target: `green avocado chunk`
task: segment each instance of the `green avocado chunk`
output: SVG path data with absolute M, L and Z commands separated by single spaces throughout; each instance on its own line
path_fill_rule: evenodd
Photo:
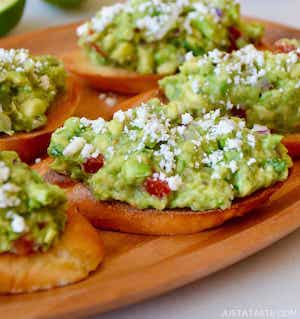
M 273 53 L 269 51 L 259 51 L 251 44 L 239 50 L 231 53 L 226 53 L 219 50 L 215 50 L 202 57 L 191 57 L 181 66 L 180 71 L 177 75 L 166 77 L 160 81 L 160 86 L 169 100 L 176 100 L 188 104 L 192 107 L 200 107 L 203 112 L 220 108 L 223 113 L 234 112 L 242 113 L 246 118 L 247 124 L 250 128 L 256 123 L 263 125 L 278 133 L 297 132 L 300 128 L 300 50 L 296 48 L 288 53 Z
M 119 3 L 103 8 L 89 21 L 80 26 L 76 31 L 79 38 L 79 43 L 94 64 L 107 65 L 126 69 L 143 74 L 157 73 L 162 74 L 171 74 L 176 72 L 186 53 L 192 51 L 194 55 L 201 55 L 215 48 L 219 48 L 227 51 L 241 47 L 248 43 L 256 43 L 261 39 L 263 32 L 262 24 L 243 22 L 240 16 L 240 7 L 237 1 L 233 0 L 130 0 L 124 3 Z
M 0 49 L 0 133 L 12 135 L 13 133 L 22 131 L 29 132 L 46 124 L 47 120 L 47 111 L 58 96 L 65 91 L 66 81 L 66 74 L 63 64 L 53 57 L 49 56 L 40 56 L 32 57 L 26 49 L 9 49 L 11 50 Z
M 195 211 L 202 211 L 219 208 L 224 209 L 230 207 L 233 199 L 247 196 L 258 190 L 286 179 L 292 163 L 285 148 L 281 143 L 281 136 L 246 128 L 244 120 L 236 117 L 221 116 L 219 109 L 200 116 L 197 107 L 194 112 L 183 104 L 175 102 L 164 105 L 156 98 L 148 102 L 125 112 L 119 110 L 111 121 L 106 121 L 101 118 L 94 120 L 83 118 L 72 118 L 66 121 L 64 126 L 53 133 L 48 153 L 55 160 L 51 167 L 60 173 L 82 181 L 90 188 L 97 199 L 105 201 L 116 200 L 128 203 L 133 206 L 143 209 L 152 207 L 161 210 L 168 208 L 189 208 Z
M 13 253 L 17 253 L 15 243 L 19 240 L 25 240 L 30 247 L 30 251 L 46 251 L 55 243 L 64 229 L 66 218 L 66 197 L 64 191 L 56 186 L 45 183 L 40 175 L 39 175 L 24 163 L 21 162 L 17 154 L 11 151 L 2 151 L 0 154 L 0 253 L 8 252 Z

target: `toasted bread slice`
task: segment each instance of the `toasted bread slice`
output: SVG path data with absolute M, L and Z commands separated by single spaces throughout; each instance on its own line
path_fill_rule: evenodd
M 117 105 L 116 108 L 125 111 L 131 108 L 137 107 L 138 106 L 142 103 L 146 102 L 152 98 L 156 98 L 165 99 L 162 92 L 158 89 L 153 89 L 135 96 L 124 101 Z M 297 158 L 300 157 L 300 133 L 295 133 L 293 134 L 289 134 L 285 135 L 282 141 L 282 142 L 288 150 L 289 155 L 293 158 Z
M 279 182 L 269 188 L 258 191 L 250 196 L 242 199 L 236 200 L 230 208 L 223 210 L 219 209 L 200 212 L 195 212 L 188 209 L 174 209 L 161 211 L 153 209 L 140 210 L 127 204 L 115 201 L 110 202 L 104 201 L 97 201 L 87 187 L 80 183 L 74 183 L 69 178 L 50 170 L 49 169 L 50 158 L 33 166 L 48 182 L 64 187 L 67 193 L 70 207 L 88 218 L 95 227 L 131 233 L 155 235 L 166 235 L 189 234 L 198 232 L 221 225 L 226 221 L 234 217 L 242 216 L 265 203 L 271 196 L 276 191 L 281 187 L 282 183 Z
M 66 67 L 68 70 L 84 79 L 91 87 L 101 90 L 127 94 L 137 94 L 157 87 L 158 80 L 162 78 L 162 75 L 152 74 L 139 74 L 135 72 L 128 71 L 124 69 L 105 66 L 99 66 L 92 64 L 86 56 L 80 50 L 76 50 L 62 57 Z
M 282 142 L 286 147 L 288 150 L 289 155 L 293 158 L 299 158 L 300 156 L 300 133 L 293 133 L 295 134 L 291 134 L 285 135 L 282 141 Z
M 45 152 L 50 141 L 51 133 L 57 128 L 63 124 L 65 120 L 73 114 L 79 102 L 80 96 L 80 91 L 79 86 L 73 77 L 69 75 L 67 82 L 67 89 L 66 94 L 63 95 L 56 100 L 47 113 L 47 123 L 45 126 L 31 132 L 24 132 L 16 133 L 11 136 L 0 136 L 0 151 L 5 150 L 12 150 L 18 153 L 23 162 L 30 163 L 36 158 L 42 156 Z
M 104 254 L 104 246 L 99 234 L 84 217 L 73 210 L 69 208 L 67 225 L 62 236 L 56 244 L 45 253 L 38 253 L 26 255 L 16 255 L 8 253 L 0 254 L 0 294 L 9 294 L 31 292 L 39 290 L 47 290 L 56 287 L 64 286 L 86 278 L 90 272 L 94 271 L 102 261 Z

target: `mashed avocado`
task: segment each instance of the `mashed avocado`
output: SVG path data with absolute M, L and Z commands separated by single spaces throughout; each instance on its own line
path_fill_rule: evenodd
M 7 252 L 15 252 L 15 242 L 21 239 L 26 240 L 27 244 L 30 244 L 32 251 L 46 251 L 56 240 L 64 228 L 65 222 L 65 206 L 66 198 L 64 192 L 56 186 L 45 183 L 40 176 L 25 164 L 21 162 L 16 153 L 11 151 L 2 151 L 0 154 L 0 253 Z
M 300 50 L 296 49 L 288 53 L 273 53 L 269 51 L 258 51 L 251 44 L 229 54 L 216 49 L 201 58 L 191 58 L 183 64 L 178 75 L 168 77 L 160 81 L 160 85 L 169 100 L 177 100 L 196 108 L 200 106 L 199 113 L 220 108 L 223 112 L 236 111 L 244 113 L 250 128 L 256 123 L 264 125 L 277 132 L 284 133 L 298 131 L 300 127 L 300 63 L 299 54 Z
M 79 27 L 77 31 L 79 38 L 79 45 L 83 47 L 88 55 L 95 64 L 106 65 L 128 69 L 144 74 L 154 73 L 163 74 L 169 74 L 174 73 L 182 62 L 186 52 L 192 51 L 194 55 L 201 55 L 215 48 L 229 50 L 241 47 L 250 42 L 258 42 L 263 34 L 263 26 L 253 23 L 243 23 L 240 18 L 240 8 L 237 0 L 130 0 L 125 3 L 104 7 L 88 22 Z
M 280 142 L 281 136 L 259 132 L 261 127 L 256 125 L 253 129 L 246 128 L 244 120 L 234 117 L 221 116 L 219 110 L 212 111 L 202 116 L 197 116 L 195 112 L 187 112 L 187 107 L 175 101 L 163 106 L 156 98 L 147 103 L 125 112 L 119 111 L 115 114 L 113 120 L 107 122 L 100 118 L 94 121 L 83 118 L 72 118 L 66 121 L 65 125 L 53 134 L 48 153 L 55 159 L 52 167 L 58 172 L 69 175 L 73 178 L 81 180 L 88 185 L 98 200 L 117 200 L 125 202 L 142 209 L 152 207 L 162 210 L 166 208 L 185 207 L 198 211 L 220 208 L 224 209 L 230 207 L 232 200 L 239 197 L 244 197 L 259 189 L 264 188 L 287 178 L 291 161 L 284 146 Z
M 47 121 L 46 113 L 49 107 L 58 95 L 63 92 L 65 88 L 66 74 L 63 65 L 53 57 L 49 56 L 42 56 L 36 57 L 30 56 L 28 51 L 24 49 L 14 49 L 8 50 L 0 49 L 0 133 L 13 134 L 14 132 L 23 131 L 29 132 L 44 125 Z

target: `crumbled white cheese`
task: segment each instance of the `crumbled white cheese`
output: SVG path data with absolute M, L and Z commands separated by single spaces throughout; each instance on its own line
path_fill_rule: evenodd
M 123 121 L 124 123 L 125 117 L 125 113 L 122 111 L 120 110 L 115 113 L 114 114 L 113 119 L 117 119 L 118 121 L 122 123 Z
M 93 32 L 101 33 L 107 29 L 113 22 L 119 13 L 124 12 L 130 15 L 136 29 L 144 30 L 146 36 L 152 41 L 161 40 L 175 26 L 179 19 L 188 34 L 193 34 L 193 29 L 192 22 L 196 20 L 202 21 L 206 17 L 213 20 L 216 24 L 220 23 L 221 19 L 213 3 L 200 1 L 194 2 L 190 0 L 177 0 L 173 1 L 153 0 L 140 3 L 129 1 L 125 3 L 119 3 L 108 7 L 106 6 L 102 8 L 90 22 L 84 24 L 77 28 L 77 35 L 80 37 L 84 36 L 88 39 L 93 36 Z M 134 15 L 135 11 L 139 14 Z
M 181 135 L 183 135 L 186 128 L 185 126 L 178 126 L 177 128 L 177 132 Z
M 191 140 L 192 143 L 197 147 L 199 147 L 200 146 L 203 139 L 200 135 L 198 139 L 199 140 Z
M 82 158 L 87 158 L 91 157 L 91 156 L 95 151 L 95 147 L 91 144 L 85 144 L 82 149 L 80 154 Z
M 162 1 L 156 1 L 153 3 L 156 7 L 158 14 L 154 15 L 146 15 L 140 18 L 135 21 L 136 26 L 138 29 L 145 30 L 147 36 L 154 40 L 161 40 L 169 31 L 175 24 L 183 9 L 182 1 L 178 1 L 173 3 L 171 2 L 167 3 Z
M 106 104 L 110 107 L 112 107 L 116 105 L 117 103 L 117 95 L 116 95 L 112 93 L 100 93 L 98 97 L 100 97 L 98 98 L 106 103 L 104 104 Z
M 231 160 L 228 165 L 228 166 L 233 174 L 234 173 L 238 170 L 237 162 L 233 160 Z
M 198 94 L 199 92 L 199 81 L 196 79 L 191 82 L 191 86 L 193 93 Z
M 254 124 L 252 130 L 252 131 L 260 133 L 270 133 L 270 129 L 269 131 L 268 127 L 258 124 Z
M 1 161 L 0 164 L 0 182 L 2 182 L 2 183 L 7 181 L 10 175 L 10 171 L 9 167 L 7 167 L 5 163 Z
M 105 100 L 105 102 L 108 106 L 112 107 L 116 105 L 117 103 L 117 98 L 110 96 L 111 97 L 107 97 Z
M 89 30 L 89 26 L 88 23 L 85 23 L 81 25 L 76 29 L 76 32 L 77 36 L 81 37 L 82 36 L 87 35 Z
M 70 142 L 63 151 L 63 155 L 66 156 L 72 156 L 79 152 L 82 149 L 86 143 L 85 139 L 81 137 L 76 137 L 76 136 L 72 138 Z
M 159 173 L 154 173 L 153 175 L 153 179 L 167 182 L 168 185 L 172 191 L 177 191 L 180 187 L 182 184 L 182 178 L 178 175 L 176 175 L 168 177 L 163 173 L 161 172 Z
M 105 6 L 98 12 L 96 16 L 92 18 L 91 23 L 91 27 L 94 31 L 99 32 L 101 32 L 108 26 L 112 23 L 116 15 L 123 9 L 124 9 L 124 4 L 123 4 L 118 3 L 111 6 Z M 79 33 L 80 32 L 84 31 L 84 29 L 79 29 Z
M 107 96 L 107 94 L 105 93 L 100 93 L 98 96 L 99 99 L 104 101 Z
M 256 163 L 256 159 L 255 158 L 251 158 L 247 161 L 247 165 L 249 165 L 249 166 L 255 163 Z
M 202 161 L 202 163 L 207 164 L 213 168 L 215 168 L 215 167 L 218 163 L 224 159 L 224 152 L 221 150 L 217 150 L 208 155 L 207 154 L 203 155 L 205 156 Z
M 25 221 L 23 217 L 17 214 L 13 214 L 12 217 L 11 225 L 13 232 L 18 233 L 23 233 L 26 229 L 26 225 Z
M 192 51 L 190 51 L 186 53 L 185 57 L 185 61 L 189 61 L 193 59 L 194 56 Z
M 154 152 L 154 155 L 161 158 L 159 165 L 161 169 L 166 171 L 168 173 L 172 172 L 172 171 L 175 167 L 175 155 L 170 146 L 171 145 L 165 144 L 161 144 L 159 148 L 159 150 Z
M 250 134 L 248 134 L 247 137 L 248 144 L 253 148 L 254 148 L 256 144 L 256 140 L 254 135 Z
M 109 146 L 106 150 L 110 157 L 111 156 L 114 154 L 114 150 L 113 146 Z
M 10 183 L 6 183 L 0 186 L 0 208 L 17 207 L 21 202 L 17 195 L 20 189 L 19 188 L 17 185 Z
M 178 175 L 174 175 L 176 176 L 172 176 L 167 179 L 168 183 L 169 186 L 172 191 L 177 191 L 182 184 L 182 178 Z
M 231 110 L 233 107 L 233 103 L 232 105 L 231 101 L 227 101 L 226 105 L 226 109 L 229 110 Z
M 93 130 L 96 134 L 102 133 L 104 128 L 105 128 L 105 120 L 101 118 L 97 118 L 99 119 L 92 121 L 91 125 Z
M 193 117 L 188 113 L 184 113 L 186 114 L 182 114 L 182 123 L 183 125 L 187 125 L 191 123 L 193 121 Z
M 237 138 L 226 139 L 226 144 L 224 148 L 226 150 L 240 150 L 242 144 L 242 140 L 241 140 Z
M 229 119 L 222 119 L 216 126 L 215 130 L 217 135 L 225 135 L 231 133 L 235 128 L 235 124 L 233 120 Z

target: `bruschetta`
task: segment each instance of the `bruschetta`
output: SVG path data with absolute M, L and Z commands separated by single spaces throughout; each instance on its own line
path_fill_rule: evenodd
M 295 46 L 296 40 L 286 40 L 278 42 L 277 46 L 281 52 L 261 51 L 251 45 L 231 53 L 215 50 L 200 58 L 193 57 L 182 65 L 180 72 L 176 75 L 164 78 L 160 82 L 160 88 L 164 96 L 170 101 L 176 101 L 187 104 L 191 109 L 199 108 L 198 112 L 205 112 L 219 108 L 223 114 L 232 114 L 246 118 L 247 126 L 252 127 L 256 126 L 257 131 L 262 133 L 269 130 L 284 136 L 283 141 L 292 156 L 297 158 L 300 154 L 300 142 L 299 138 L 300 122 L 300 50 Z
M 79 102 L 80 90 L 78 85 L 73 76 L 66 74 L 63 64 L 51 56 L 39 56 L 35 57 L 31 56 L 27 50 L 21 49 L 12 49 L 8 50 L 0 49 L 0 56 L 1 78 L 0 86 L 1 90 L 0 97 L 1 106 L 0 115 L 0 150 L 14 150 L 20 155 L 21 159 L 29 163 L 38 157 L 44 154 L 48 146 L 51 134 L 54 130 L 63 124 L 63 122 L 73 114 Z
M 70 206 L 66 203 L 67 199 L 63 190 L 56 186 L 44 182 L 42 178 L 25 164 L 21 162 L 16 153 L 11 151 L 0 151 L 0 158 L 0 250 L 0 294 L 10 294 L 31 292 L 39 290 L 46 290 L 67 285 L 76 282 L 85 278 L 98 267 L 102 260 L 104 250 L 102 241 L 98 233 L 83 216 L 79 214 Z
M 219 48 L 228 51 L 241 47 L 248 43 L 259 43 L 263 32 L 263 27 L 259 24 L 241 20 L 239 4 L 233 0 L 219 0 L 212 2 L 208 0 L 201 1 L 183 0 L 162 1 L 144 0 L 138 1 L 130 0 L 124 3 L 119 3 L 103 8 L 89 21 L 80 26 L 77 30 L 81 51 L 75 51 L 68 54 L 64 59 L 67 67 L 72 71 L 88 81 L 92 87 L 124 93 L 137 93 L 156 87 L 158 79 L 166 75 L 176 73 L 186 53 L 190 51 L 197 55 L 201 55 L 215 48 Z
M 157 99 L 153 99 L 135 108 L 115 113 L 113 120 L 105 121 L 101 118 L 92 121 L 85 118 L 71 118 L 52 137 L 48 152 L 53 161 L 49 166 L 49 160 L 38 165 L 42 175 L 50 182 L 58 184 L 66 189 L 71 204 L 81 213 L 88 217 L 95 226 L 128 232 L 148 234 L 175 234 L 192 233 L 220 225 L 227 219 L 244 214 L 266 201 L 288 176 L 292 164 L 285 147 L 280 143 L 281 137 L 267 132 L 263 134 L 245 126 L 245 121 L 236 117 L 221 116 L 219 109 L 200 116 L 186 110 L 184 105 L 174 102 L 163 104 Z

